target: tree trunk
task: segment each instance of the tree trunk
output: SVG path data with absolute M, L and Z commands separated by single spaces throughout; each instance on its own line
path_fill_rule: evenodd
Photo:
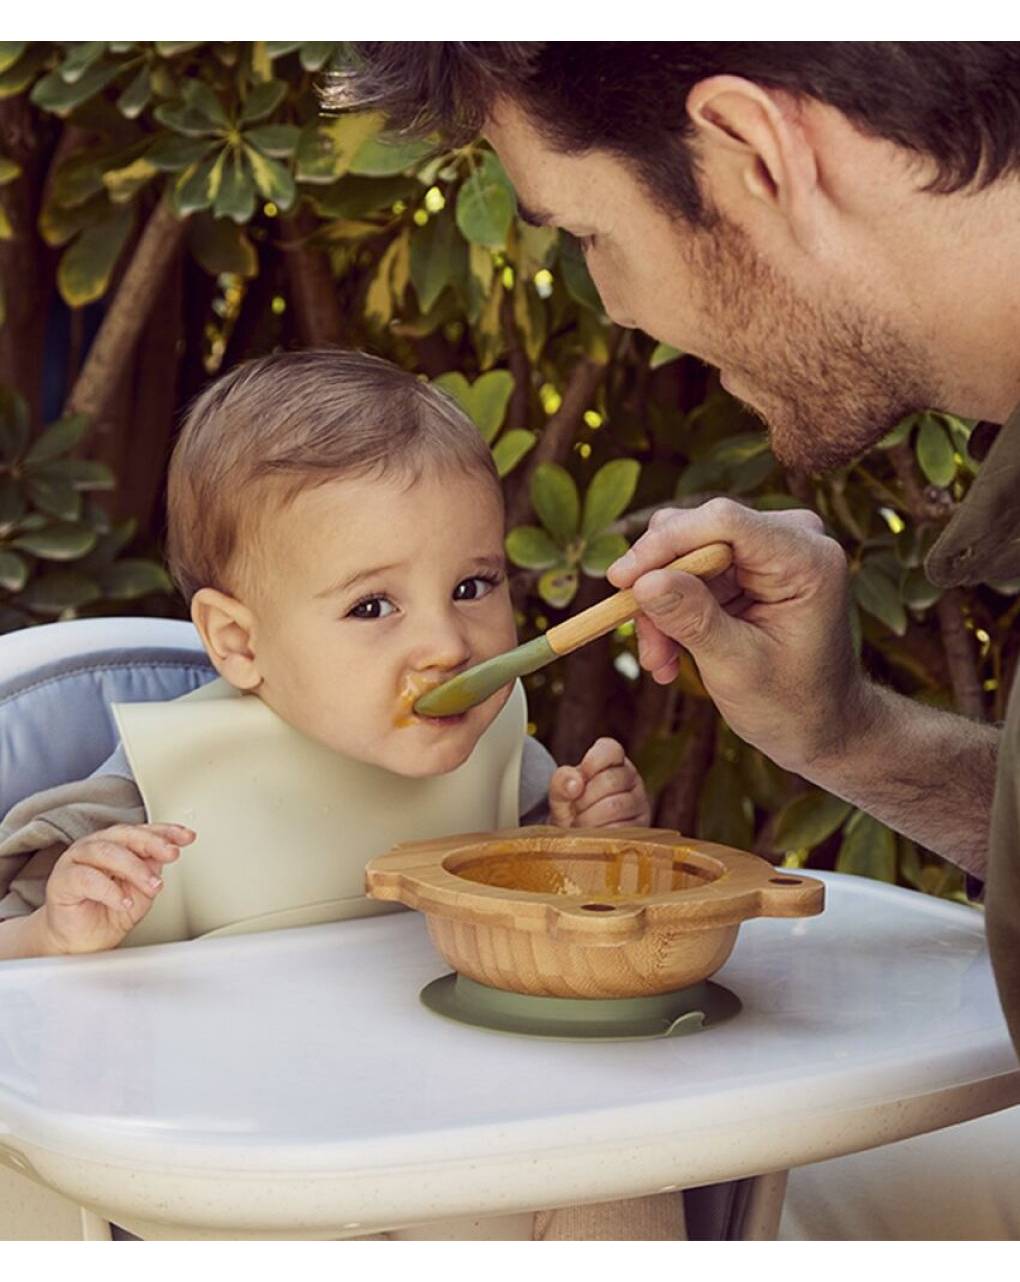
M 696 831 L 698 802 L 703 782 L 714 757 L 717 716 L 713 705 L 707 700 L 688 698 L 684 700 L 682 714 L 692 723 L 692 732 L 683 764 L 661 793 L 654 821 L 656 825 L 690 835 Z
M 597 737 L 604 718 L 609 686 L 612 679 L 611 654 L 611 637 L 607 635 L 581 647 L 563 660 L 564 689 L 557 708 L 556 719 L 550 750 L 559 764 L 577 764 Z M 605 580 L 582 577 L 581 585 L 572 607 L 573 612 L 578 612 L 595 604 L 613 591 Z
M 307 243 L 321 222 L 307 206 L 301 205 L 292 216 L 280 220 L 280 239 L 288 280 L 290 302 L 295 311 L 296 331 L 301 346 L 340 345 L 344 337 L 344 327 L 335 283 L 328 254 L 320 248 Z
M 105 410 L 127 368 L 139 337 L 152 310 L 161 298 L 164 283 L 176 259 L 184 238 L 187 222 L 176 217 L 165 201 L 161 201 L 151 215 L 91 347 L 82 370 L 67 401 L 65 412 L 85 413 L 95 422 Z

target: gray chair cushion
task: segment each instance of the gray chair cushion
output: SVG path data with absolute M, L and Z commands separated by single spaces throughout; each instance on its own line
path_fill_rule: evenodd
M 34 792 L 91 775 L 116 748 L 116 730 L 109 708 L 110 703 L 174 699 L 216 677 L 192 624 L 174 620 L 134 618 L 108 618 L 70 621 L 31 628 L 0 637 L 0 817 L 17 802 Z

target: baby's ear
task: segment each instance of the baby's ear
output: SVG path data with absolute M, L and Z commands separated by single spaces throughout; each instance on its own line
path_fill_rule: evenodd
M 220 675 L 231 684 L 240 690 L 254 690 L 263 682 L 252 644 L 252 612 L 238 600 L 213 588 L 202 588 L 194 594 L 191 604 L 191 617 L 209 656 Z

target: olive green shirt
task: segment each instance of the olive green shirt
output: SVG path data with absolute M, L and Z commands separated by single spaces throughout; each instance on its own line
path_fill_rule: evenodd
M 1020 578 L 1020 406 L 996 438 L 966 498 L 931 551 L 925 569 L 932 582 L 942 587 L 965 586 Z M 999 751 L 995 797 L 993 801 L 985 891 L 987 937 L 997 988 L 1013 1042 L 1020 1054 L 1020 668 L 1012 685 Z

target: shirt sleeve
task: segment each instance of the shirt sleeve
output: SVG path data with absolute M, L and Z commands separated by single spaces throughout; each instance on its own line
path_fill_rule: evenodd
M 556 763 L 546 748 L 537 740 L 530 735 L 525 738 L 521 769 L 519 810 L 521 826 L 549 823 L 548 790 L 551 777 L 556 768 Z
M 33 795 L 19 802 L 0 823 L 0 920 L 29 914 L 44 904 L 46 882 L 55 863 L 66 848 L 81 838 L 117 824 L 139 824 L 147 821 L 141 796 L 133 780 L 111 773 L 57 786 Z

